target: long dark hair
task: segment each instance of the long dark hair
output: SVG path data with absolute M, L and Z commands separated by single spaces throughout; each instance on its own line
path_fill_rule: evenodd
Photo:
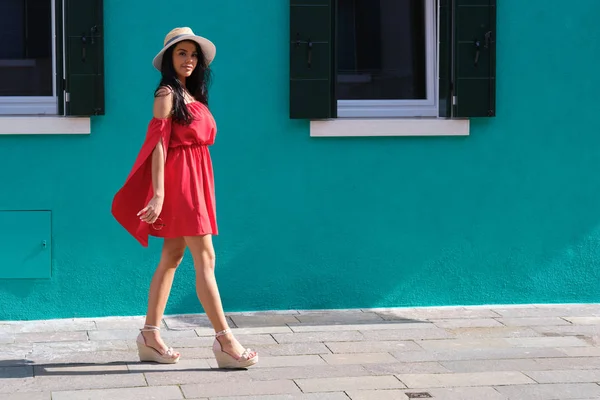
M 175 43 L 166 50 L 163 55 L 161 69 L 162 77 L 154 95 L 159 96 L 160 89 L 165 85 L 173 89 L 173 121 L 183 125 L 189 125 L 193 119 L 185 103 L 184 86 L 177 76 L 173 63 L 173 53 L 177 43 Z M 192 73 L 186 80 L 185 84 L 185 88 L 195 99 L 208 107 L 208 88 L 210 85 L 212 74 L 210 67 L 205 65 L 205 57 L 198 43 L 192 41 L 195 45 L 198 56 L 197 66 Z

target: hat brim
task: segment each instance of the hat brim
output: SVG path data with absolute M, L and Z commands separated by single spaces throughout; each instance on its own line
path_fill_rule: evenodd
M 152 63 L 155 68 L 159 71 L 161 71 L 162 61 L 164 53 L 168 48 L 182 41 L 189 40 L 198 43 L 201 48 L 203 54 L 205 59 L 205 67 L 211 64 L 214 59 L 216 54 L 216 47 L 213 42 L 203 37 L 195 35 L 189 34 L 182 34 L 184 35 L 177 36 L 167 43 L 163 48 L 154 58 Z

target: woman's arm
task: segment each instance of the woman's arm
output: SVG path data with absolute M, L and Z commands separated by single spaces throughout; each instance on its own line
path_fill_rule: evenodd
M 164 178 L 165 150 L 162 139 L 160 139 L 152 153 L 152 175 L 153 197 L 145 208 L 138 213 L 141 220 L 150 224 L 154 223 L 158 218 L 161 212 L 164 199 Z M 158 91 L 154 101 L 153 117 L 162 119 L 171 117 L 172 108 L 173 94 L 170 88 L 163 87 Z

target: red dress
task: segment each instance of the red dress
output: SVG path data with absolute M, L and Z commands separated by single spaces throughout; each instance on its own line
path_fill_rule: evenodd
M 217 235 L 216 211 L 213 170 L 208 146 L 214 143 L 216 132 L 216 123 L 210 111 L 203 103 L 197 101 L 187 104 L 194 120 L 189 126 L 184 126 L 167 119 L 152 118 L 149 124 L 145 140 L 134 164 L 123 186 L 114 197 L 112 205 L 112 213 L 115 218 L 142 246 L 148 247 L 148 235 L 166 238 L 212 234 Z M 153 195 L 152 178 L 152 153 L 160 139 L 167 150 L 164 172 L 164 204 L 158 221 L 151 225 L 141 221 L 136 214 L 145 207 Z

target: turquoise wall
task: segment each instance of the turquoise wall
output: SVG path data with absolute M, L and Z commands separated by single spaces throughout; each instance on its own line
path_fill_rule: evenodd
M 151 114 L 152 94 L 159 77 L 150 64 L 169 28 L 188 25 L 217 44 L 211 105 L 220 130 L 212 152 L 215 169 L 220 236 L 215 239 L 218 279 L 226 311 L 302 308 L 337 308 L 507 303 L 600 302 L 599 284 L 600 266 L 600 125 L 598 103 L 600 53 L 599 0 L 577 0 L 577 7 L 559 0 L 546 0 L 544 7 L 520 0 L 501 0 L 498 17 L 498 117 L 472 121 L 470 137 L 430 138 L 309 138 L 308 122 L 288 120 L 288 1 L 260 0 L 188 1 L 184 7 L 166 7 L 160 0 L 130 1 L 106 0 L 106 116 L 93 118 L 90 136 L 0 136 L 0 210 L 50 209 L 53 220 L 52 278 L 48 280 L 0 280 L 0 319 L 21 319 L 144 314 L 148 285 L 160 252 L 160 240 L 153 240 L 148 250 L 141 247 L 109 215 L 112 196 L 122 184 L 134 160 Z M 202 313 L 195 294 L 193 269 L 189 255 L 177 274 L 167 313 Z M 0 258 L 0 268 L 12 268 Z

